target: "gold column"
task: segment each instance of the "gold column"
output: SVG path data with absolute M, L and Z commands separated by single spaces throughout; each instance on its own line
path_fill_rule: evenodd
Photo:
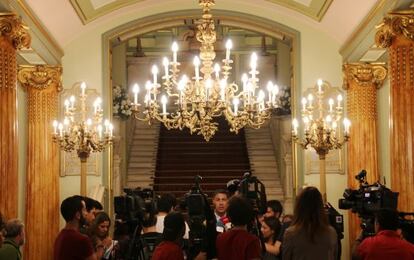
M 17 104 L 16 81 L 16 72 L 17 68 L 16 61 L 16 50 L 24 47 L 29 48 L 31 39 L 26 27 L 22 23 L 21 19 L 14 14 L 8 13 L 4 13 L 0 15 L 0 159 L 0 211 L 7 218 L 16 218 L 18 214 L 18 158 L 17 125 Z
M 26 193 L 26 211 L 25 222 L 27 231 L 26 235 L 25 254 L 25 259 L 53 259 L 53 242 L 56 237 L 59 230 L 59 151 L 57 146 L 52 142 L 52 121 L 58 117 L 58 94 L 61 89 L 61 68 L 52 66 L 41 66 L 19 66 L 18 79 L 27 91 L 28 97 L 28 135 Z
M 389 13 L 384 19 L 376 35 L 376 43 L 379 47 L 388 48 L 389 52 L 390 78 L 391 89 L 390 93 L 391 107 L 390 129 L 391 133 L 391 149 L 390 153 L 391 159 L 391 186 L 392 190 L 400 193 L 398 201 L 398 207 L 399 211 L 414 212 L 414 203 L 411 201 L 414 196 L 414 120 L 414 34 L 414 9 L 408 10 Z
M 354 189 L 359 188 L 359 182 L 354 178 L 364 168 L 367 172 L 367 180 L 370 184 L 379 180 L 377 145 L 377 113 L 376 109 L 377 89 L 381 87 L 384 80 L 387 74 L 387 70 L 383 64 L 351 63 L 343 64 L 344 85 L 344 89 L 347 90 L 347 104 L 348 116 L 352 124 L 350 131 L 350 138 L 348 146 L 348 186 Z M 357 214 L 350 213 L 349 218 L 349 238 L 352 244 L 360 232 L 360 221 Z

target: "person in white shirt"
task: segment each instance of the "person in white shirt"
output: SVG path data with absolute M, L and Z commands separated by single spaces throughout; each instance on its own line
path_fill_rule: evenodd
M 157 210 L 158 210 L 156 226 L 156 232 L 159 233 L 163 233 L 164 227 L 164 220 L 166 215 L 174 210 L 174 208 L 176 205 L 176 199 L 174 195 L 170 194 L 163 194 L 159 200 L 157 202 Z M 185 223 L 185 230 L 184 239 L 188 239 L 189 237 L 189 227 L 187 223 Z

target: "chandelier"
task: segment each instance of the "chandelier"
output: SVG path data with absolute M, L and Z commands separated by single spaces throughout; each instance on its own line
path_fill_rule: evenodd
M 86 105 L 87 101 L 87 96 L 85 92 L 86 88 L 86 84 L 83 81 L 80 86 L 81 92 L 79 96 L 80 103 L 79 106 L 75 106 L 76 100 L 75 96 L 72 96 L 64 101 L 64 118 L 61 123 L 55 120 L 53 122 L 54 131 L 53 134 L 53 141 L 59 144 L 59 147 L 66 152 L 76 151 L 81 163 L 81 195 L 86 196 L 86 166 L 87 160 L 91 153 L 102 152 L 106 147 L 112 143 L 113 131 L 113 126 L 107 119 L 102 126 L 103 111 L 101 107 L 102 99 L 99 97 L 94 101 L 93 118 L 87 118 L 88 110 Z
M 341 132 L 339 123 L 342 118 L 343 111 L 343 107 L 341 103 L 343 100 L 342 94 L 336 97 L 336 104 L 334 98 L 325 99 L 325 95 L 332 89 L 328 83 L 320 79 L 319 78 L 316 85 L 306 99 L 304 96 L 301 101 L 302 105 L 302 119 L 304 126 L 304 136 L 301 140 L 298 136 L 298 129 L 299 123 L 297 119 L 293 119 L 292 124 L 293 125 L 292 136 L 293 140 L 305 149 L 309 148 L 313 148 L 319 156 L 320 176 L 320 189 L 324 200 L 326 203 L 326 180 L 325 159 L 330 150 L 340 149 L 349 138 L 350 121 L 346 118 L 343 119 L 343 138 Z M 313 99 L 316 95 L 316 100 Z
M 153 77 L 152 81 L 146 81 L 143 104 L 138 103 L 138 94 L 140 90 L 138 84 L 133 85 L 134 101 L 131 106 L 135 118 L 151 123 L 155 120 L 162 122 L 168 129 L 181 129 L 188 128 L 191 134 L 196 133 L 203 136 L 205 140 L 209 141 L 218 129 L 218 124 L 214 119 L 218 117 L 225 117 L 230 127 L 230 131 L 237 133 L 244 127 L 249 127 L 257 129 L 270 118 L 272 108 L 277 106 L 276 97 L 278 93 L 278 86 L 271 82 L 267 83 L 268 99 L 264 91 L 259 89 L 259 83 L 257 67 L 258 56 L 253 52 L 250 62 L 250 71 L 242 76 L 242 82 L 241 86 L 229 81 L 233 61 L 230 54 L 233 45 L 231 40 L 227 40 L 225 57 L 221 62 L 221 66 L 214 62 L 216 55 L 214 48 L 216 40 L 216 34 L 214 21 L 210 12 L 211 7 L 215 4 L 215 0 L 199 0 L 199 4 L 203 10 L 202 18 L 197 22 L 197 29 L 196 38 L 201 44 L 199 56 L 194 57 L 194 75 L 191 79 L 185 75 L 180 75 L 180 63 L 176 60 L 179 47 L 175 41 L 172 45 L 172 61 L 165 57 L 162 62 L 164 70 L 162 82 L 158 82 L 159 69 L 155 64 L 151 69 Z

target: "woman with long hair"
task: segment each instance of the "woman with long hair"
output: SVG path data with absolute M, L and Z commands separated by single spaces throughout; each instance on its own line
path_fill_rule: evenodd
M 279 220 L 274 216 L 270 217 L 265 217 L 261 223 L 261 231 L 263 235 L 263 237 L 265 241 L 265 246 L 266 252 L 263 257 L 262 259 L 265 260 L 278 260 L 279 258 L 281 242 L 277 240 L 279 236 L 281 229 L 281 224 Z
M 285 260 L 308 260 L 320 259 L 329 260 L 336 260 L 338 247 L 337 242 L 337 235 L 335 230 L 329 224 L 325 210 L 321 194 L 316 187 L 306 187 L 297 198 L 295 205 L 293 221 L 291 225 L 285 232 L 282 247 L 282 258 Z
M 91 240 L 97 245 L 103 246 L 103 254 L 102 259 L 111 259 L 114 255 L 116 242 L 109 236 L 109 232 L 111 221 L 107 213 L 102 211 L 97 214 L 90 228 L 88 233 Z M 97 248 L 95 252 L 98 252 Z

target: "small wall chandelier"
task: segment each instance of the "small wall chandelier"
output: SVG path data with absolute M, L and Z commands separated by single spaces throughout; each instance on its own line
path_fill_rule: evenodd
M 194 57 L 194 77 L 189 78 L 185 75 L 180 76 L 180 64 L 177 60 L 177 54 L 179 47 L 175 41 L 172 45 L 172 60 L 163 59 L 164 74 L 160 83 L 157 81 L 159 71 L 157 65 L 152 67 L 153 80 L 145 84 L 145 96 L 143 104 L 138 103 L 138 94 L 140 90 L 138 84 L 133 85 L 134 101 L 131 106 L 136 119 L 150 122 L 157 120 L 163 123 L 167 129 L 181 129 L 188 128 L 192 134 L 196 133 L 203 136 L 205 140 L 209 141 L 218 129 L 218 124 L 214 119 L 222 116 L 228 121 L 231 131 L 236 133 L 244 127 L 259 128 L 271 116 L 271 109 L 276 107 L 276 97 L 278 93 L 278 86 L 269 81 L 267 85 L 268 99 L 263 90 L 259 90 L 259 83 L 257 67 L 257 55 L 253 52 L 250 63 L 250 71 L 242 76 L 242 87 L 233 82 L 229 82 L 229 77 L 233 61 L 230 56 L 232 45 L 231 39 L 226 42 L 226 54 L 221 66 L 217 63 L 213 64 L 216 56 L 214 45 L 216 41 L 216 31 L 210 8 L 215 4 L 215 0 L 199 0 L 199 4 L 203 10 L 202 18 L 198 21 L 196 37 L 201 44 L 199 57 Z M 157 99 L 161 94 L 160 103 Z M 172 105 L 167 106 L 168 102 Z
M 74 95 L 64 101 L 64 117 L 62 121 L 63 122 L 53 121 L 54 132 L 53 133 L 53 141 L 59 145 L 60 149 L 69 152 L 76 151 L 81 163 L 81 195 L 86 197 L 87 193 L 86 173 L 87 161 L 91 153 L 101 152 L 108 146 L 112 144 L 113 132 L 113 126 L 109 120 L 105 120 L 102 126 L 103 111 L 101 105 L 102 101 L 100 97 L 97 98 L 94 103 L 93 118 L 87 118 L 88 114 L 86 89 L 86 85 L 83 81 L 80 86 L 81 92 L 79 96 L 79 106 L 74 105 L 77 101 Z

